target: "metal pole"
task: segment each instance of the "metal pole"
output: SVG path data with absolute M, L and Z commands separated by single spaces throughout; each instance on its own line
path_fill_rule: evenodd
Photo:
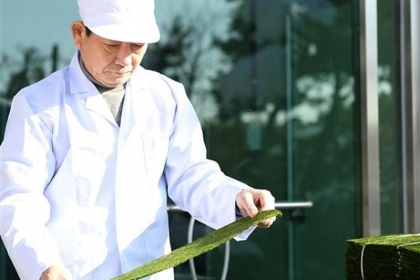
M 293 77 L 292 73 L 293 69 L 292 52 L 292 46 L 293 42 L 292 37 L 292 19 L 290 14 L 286 16 L 286 106 L 287 124 L 286 122 L 287 134 L 286 148 L 287 150 L 287 201 L 294 201 L 294 164 L 293 119 Z M 296 244 L 295 235 L 296 229 L 294 221 L 290 221 L 287 226 L 288 234 L 288 280 L 295 280 L 296 259 L 295 258 Z
M 303 201 L 301 202 L 275 202 L 275 208 L 279 210 L 294 210 L 303 209 L 301 210 L 308 209 L 314 206 L 312 201 Z M 170 212 L 184 212 L 181 208 L 173 204 L 171 204 L 167 206 L 167 210 Z
M 402 154 L 402 179 L 403 228 L 405 233 L 414 232 L 420 232 L 420 146 L 419 134 L 420 100 L 419 96 L 420 92 L 420 35 L 418 34 L 420 26 L 420 2 L 417 0 L 401 0 L 400 5 L 400 16 L 401 20 L 400 31 L 400 39 L 401 53 L 400 57 L 401 69 L 401 114 Z
M 380 224 L 380 190 L 379 167 L 379 139 L 378 108 L 378 54 L 377 31 L 377 0 L 359 0 L 360 58 L 360 79 L 361 125 L 361 144 L 362 196 L 362 210 L 363 236 L 379 235 L 381 231 Z
M 420 91 L 420 36 L 419 32 L 420 28 L 420 2 L 417 0 L 411 0 L 411 36 L 412 40 L 411 45 L 412 69 L 412 89 L 413 103 L 415 114 L 413 117 L 413 150 L 414 160 L 413 164 L 414 176 L 410 192 L 412 196 L 411 207 L 411 221 L 413 232 L 420 232 L 420 168 L 420 131 L 419 127 L 420 123 L 420 97 L 419 99 Z

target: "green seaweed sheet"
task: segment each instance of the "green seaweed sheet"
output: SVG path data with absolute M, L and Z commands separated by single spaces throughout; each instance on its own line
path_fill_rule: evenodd
M 112 279 L 110 280 L 131 280 L 143 278 L 164 270 L 178 265 L 185 262 L 191 258 L 193 258 L 209 251 L 230 240 L 242 232 L 259 223 L 266 219 L 281 215 L 281 211 L 273 209 L 274 210 L 267 210 L 259 212 L 254 218 L 246 217 L 248 218 L 243 218 L 217 230 L 213 231 L 202 237 L 171 252 L 170 254 L 163 256 L 148 263 Z
M 346 252 L 346 274 L 347 280 L 369 280 L 373 279 L 392 280 L 396 279 L 403 280 L 420 280 L 420 234 L 404 234 L 402 235 L 388 235 L 348 240 Z

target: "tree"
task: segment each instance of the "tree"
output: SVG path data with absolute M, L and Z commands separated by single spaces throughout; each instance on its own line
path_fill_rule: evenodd
M 5 95 L 8 99 L 12 99 L 15 94 L 21 89 L 35 82 L 40 80 L 45 77 L 45 73 L 44 66 L 45 57 L 42 56 L 37 49 L 33 47 L 26 48 L 22 51 L 23 57 L 23 61 L 20 68 L 16 71 L 11 73 Z
M 145 68 L 157 71 L 165 74 L 183 84 L 188 95 L 196 110 L 201 122 L 204 126 L 208 123 L 217 122 L 219 112 L 219 106 L 211 91 L 211 82 L 218 70 L 224 66 L 222 62 L 223 58 L 219 51 L 212 47 L 212 39 L 221 36 L 218 25 L 220 14 L 207 10 L 202 7 L 198 6 L 194 9 L 190 9 L 191 4 L 187 4 L 184 8 L 190 11 L 187 18 L 184 14 L 178 14 L 173 17 L 169 24 L 169 29 L 165 25 L 161 30 L 162 35 L 161 39 L 158 43 L 150 45 L 148 52 L 143 63 Z

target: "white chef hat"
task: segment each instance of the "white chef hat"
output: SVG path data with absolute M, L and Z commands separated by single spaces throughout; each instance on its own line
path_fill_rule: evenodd
M 84 23 L 92 32 L 101 37 L 112 40 L 134 43 L 154 43 L 160 40 L 160 33 L 156 21 L 154 12 L 155 0 L 78 0 L 79 11 L 81 18 Z

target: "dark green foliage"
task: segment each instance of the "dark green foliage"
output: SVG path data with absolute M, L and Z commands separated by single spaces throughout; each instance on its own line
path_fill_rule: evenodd
M 10 100 L 14 97 L 14 96 L 19 90 L 40 80 L 46 76 L 45 71 L 43 65 L 45 59 L 39 52 L 35 47 L 29 47 L 23 50 L 23 62 L 21 66 L 18 70 L 11 73 L 10 79 L 7 83 L 7 89 L 6 87 L 5 97 Z

